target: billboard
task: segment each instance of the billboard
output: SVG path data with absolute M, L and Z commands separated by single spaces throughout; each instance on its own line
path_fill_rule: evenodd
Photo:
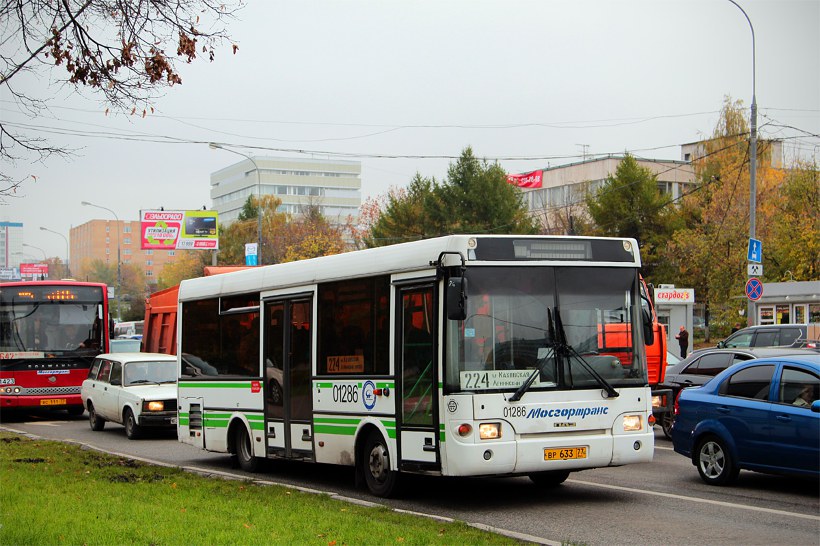
M 140 213 L 141 250 L 173 250 L 177 249 L 194 250 L 213 250 L 218 249 L 218 211 L 199 210 L 183 211 L 148 210 Z
M 48 278 L 48 264 L 44 263 L 20 263 L 19 268 L 20 276 L 24 278 L 30 277 L 31 278 Z

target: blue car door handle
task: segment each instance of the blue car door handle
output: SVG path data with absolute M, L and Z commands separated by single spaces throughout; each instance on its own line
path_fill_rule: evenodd
M 791 417 L 786 415 L 777 415 L 776 418 L 778 421 L 785 422 L 791 422 Z
M 726 406 L 718 406 L 717 408 L 716 406 L 716 411 L 723 413 L 729 413 L 730 409 Z

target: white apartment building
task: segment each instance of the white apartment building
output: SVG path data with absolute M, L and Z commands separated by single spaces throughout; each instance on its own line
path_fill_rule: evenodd
M 357 161 L 267 157 L 252 156 L 211 174 L 211 196 L 214 210 L 218 211 L 220 223 L 228 225 L 237 219 L 249 196 L 259 194 L 277 196 L 282 202 L 278 210 L 297 216 L 306 205 L 318 205 L 327 219 L 332 223 L 342 223 L 350 216 L 356 221 L 361 203 L 361 163 Z

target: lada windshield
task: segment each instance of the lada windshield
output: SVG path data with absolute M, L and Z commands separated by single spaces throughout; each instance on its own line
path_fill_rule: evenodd
M 626 268 L 540 266 L 536 267 L 475 267 L 467 269 L 466 320 L 448 321 L 446 335 L 445 368 L 447 392 L 471 391 L 515 392 L 539 369 L 527 390 L 601 388 L 601 378 L 614 388 L 646 385 L 647 379 L 642 335 L 637 273 L 634 269 Z

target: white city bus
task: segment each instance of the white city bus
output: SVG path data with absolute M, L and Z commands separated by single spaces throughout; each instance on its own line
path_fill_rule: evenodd
M 235 454 L 241 467 L 252 472 L 265 457 L 355 466 L 357 475 L 376 496 L 390 496 L 401 474 L 418 473 L 457 476 L 528 476 L 537 484 L 552 486 L 562 483 L 571 471 L 651 461 L 653 454 L 652 410 L 643 345 L 652 334 L 647 302 L 641 300 L 638 247 L 633 239 L 532 236 L 456 235 L 183 281 L 179 293 L 179 440 L 209 451 Z

